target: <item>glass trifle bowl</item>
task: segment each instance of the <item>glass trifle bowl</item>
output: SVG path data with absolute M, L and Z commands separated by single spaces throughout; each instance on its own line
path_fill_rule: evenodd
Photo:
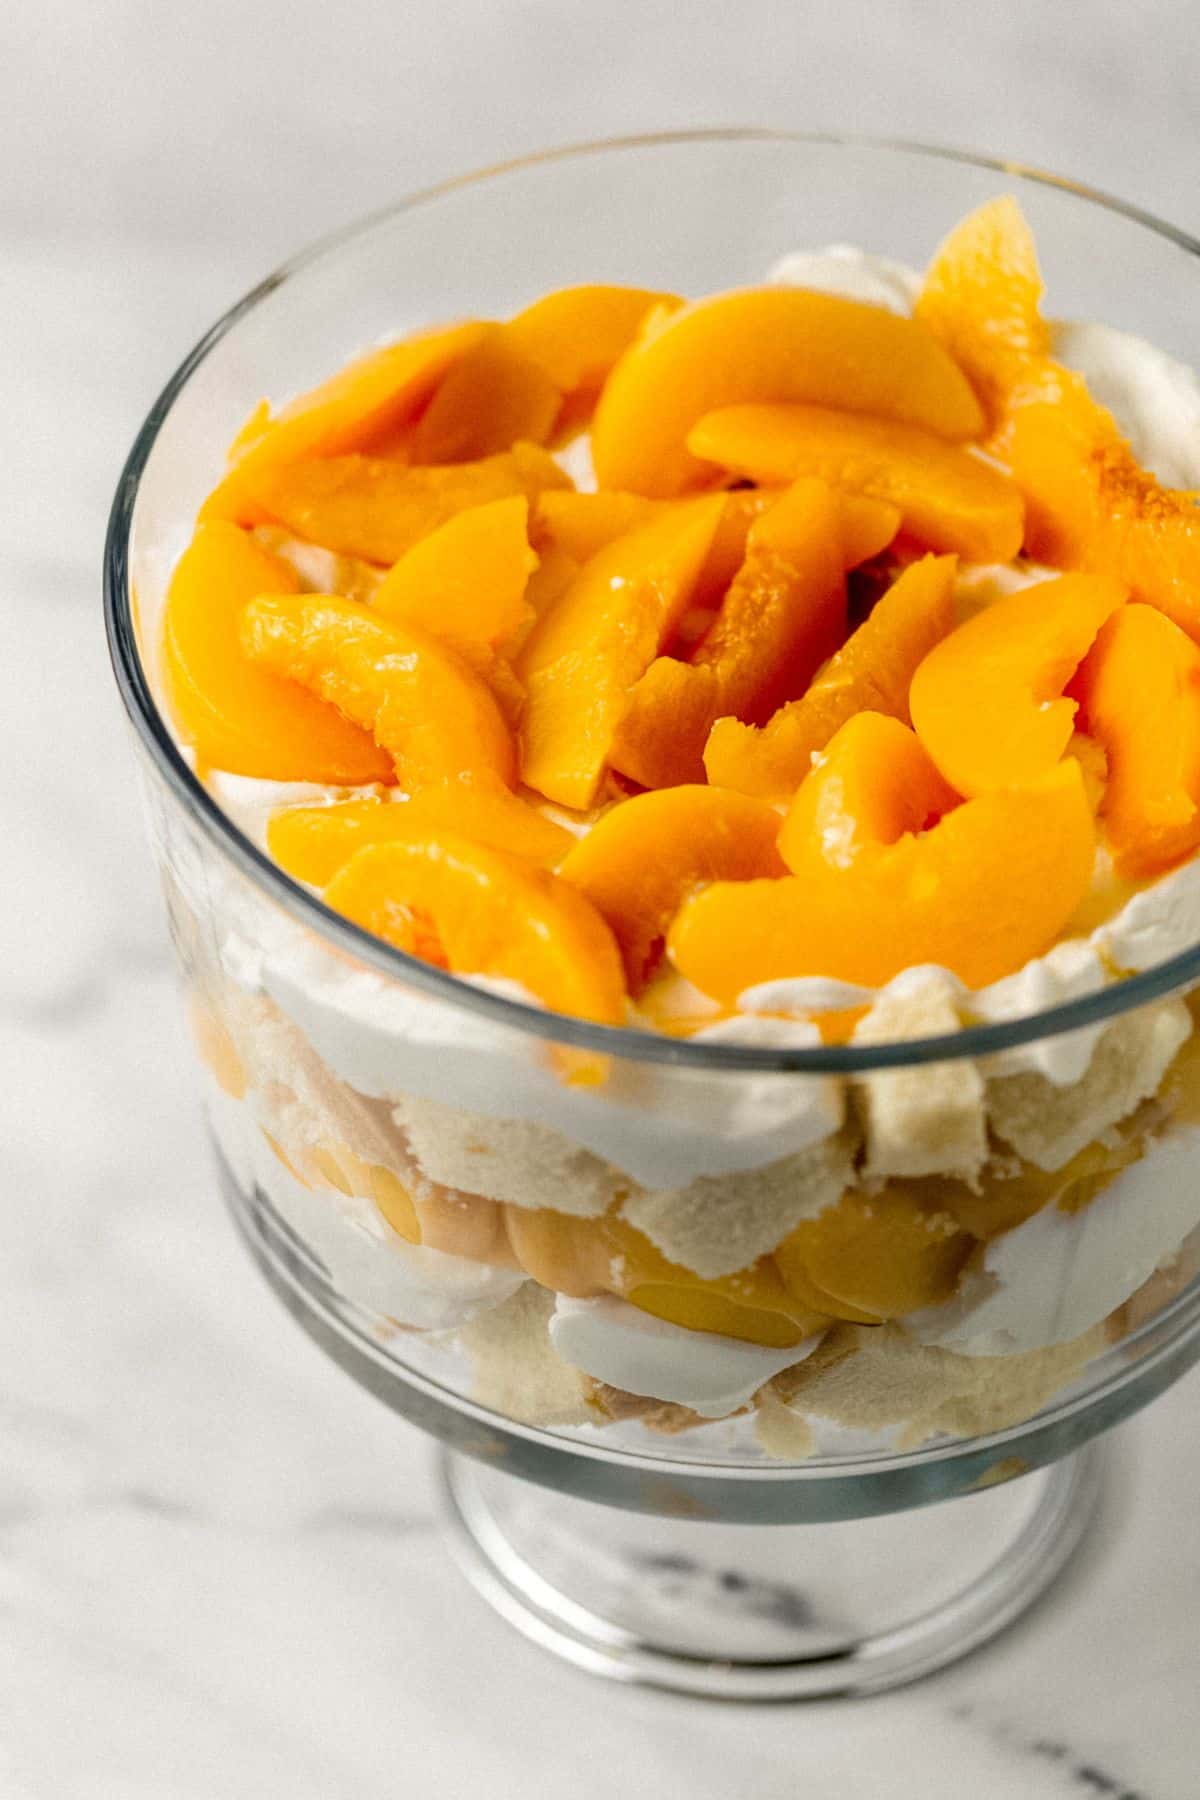
M 385 1403 L 441 1440 L 449 1543 L 478 1589 L 522 1631 L 594 1672 L 715 1696 L 775 1698 L 875 1691 L 938 1667 L 999 1630 L 1046 1588 L 1082 1536 L 1098 1489 L 1095 1438 L 1158 1393 L 1200 1356 L 1200 1074 L 1193 1027 L 1200 952 L 1190 864 L 1041 960 L 1035 980 L 968 1005 L 936 969 L 908 969 L 847 1043 L 770 1010 L 688 1035 L 620 1028 L 548 1011 L 503 982 L 454 976 L 357 926 L 266 854 L 266 818 L 306 793 L 199 768 L 172 731 L 158 653 L 164 597 L 200 504 L 220 477 L 225 447 L 254 403 L 307 390 L 363 348 L 444 319 L 508 316 L 538 294 L 589 279 L 699 295 L 760 281 L 786 254 L 836 242 L 919 263 L 957 217 L 1000 192 L 1015 193 L 1037 233 L 1056 313 L 1133 330 L 1167 355 L 1197 360 L 1198 245 L 1139 212 L 1035 171 L 929 148 L 754 131 L 686 134 L 589 146 L 505 166 L 419 195 L 299 257 L 236 305 L 192 352 L 152 410 L 121 478 L 106 553 L 106 604 L 115 672 L 130 717 L 223 1193 L 269 1284 L 318 1344 Z

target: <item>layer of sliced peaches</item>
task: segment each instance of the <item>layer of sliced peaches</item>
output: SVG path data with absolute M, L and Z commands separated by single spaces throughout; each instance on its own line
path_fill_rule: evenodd
M 715 1017 L 764 980 L 815 975 L 877 986 L 910 964 L 939 963 L 977 987 L 1013 971 L 1071 930 L 1104 844 L 1123 879 L 1147 880 L 1200 846 L 1200 527 L 1191 497 L 1168 492 L 1138 466 L 1111 418 L 1050 355 L 1035 250 L 1018 207 L 1001 198 L 957 226 L 934 257 L 911 317 L 827 293 L 772 285 L 689 300 L 664 290 L 591 283 L 530 300 L 508 319 L 454 321 L 373 350 L 277 413 L 262 405 L 242 429 L 169 588 L 160 649 L 166 697 L 199 768 L 337 790 L 328 802 L 279 808 L 266 839 L 279 864 L 363 929 L 451 973 L 513 982 L 542 1007 L 602 1025 L 653 1022 L 655 983 L 683 976 Z M 969 614 L 959 603 L 963 564 L 1011 564 L 1022 587 Z M 578 489 L 567 471 L 586 433 L 597 485 Z

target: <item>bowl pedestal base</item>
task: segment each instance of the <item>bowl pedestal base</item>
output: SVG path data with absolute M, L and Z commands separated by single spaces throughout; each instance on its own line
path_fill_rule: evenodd
M 452 1554 L 476 1590 L 522 1634 L 594 1675 L 712 1698 L 773 1701 L 871 1694 L 910 1682 L 969 1653 L 1025 1613 L 1059 1575 L 1087 1529 L 1099 1493 L 1101 1454 L 1094 1445 L 1048 1468 L 965 1497 L 871 1519 L 812 1525 L 735 1525 L 622 1511 L 548 1490 L 451 1451 L 440 1452 L 444 1515 Z

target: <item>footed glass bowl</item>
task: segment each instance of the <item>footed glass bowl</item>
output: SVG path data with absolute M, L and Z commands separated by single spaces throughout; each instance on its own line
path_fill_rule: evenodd
M 786 251 L 841 241 L 920 266 L 955 219 L 997 192 L 1016 192 L 1037 234 L 1054 314 L 1132 329 L 1183 360 L 1200 361 L 1200 245 L 1130 208 L 1031 169 L 920 147 L 748 130 L 653 137 L 564 150 L 442 185 L 306 252 L 242 299 L 190 354 L 151 411 L 120 480 L 106 553 L 106 607 L 116 678 L 133 725 L 150 826 L 184 981 L 221 1182 L 239 1230 L 271 1285 L 316 1342 L 393 1410 L 442 1440 L 449 1544 L 480 1591 L 521 1630 L 595 1672 L 721 1697 L 776 1698 L 877 1690 L 934 1669 L 998 1631 L 1046 1587 L 1084 1533 L 1097 1491 L 1096 1439 L 1200 1358 L 1200 1282 L 1194 1281 L 1200 1189 L 1189 993 L 1200 981 L 1200 948 L 1037 1016 L 898 1044 L 782 1048 L 655 1037 L 570 1021 L 441 972 L 369 938 L 269 861 L 257 834 L 275 796 L 243 781 L 220 789 L 238 825 L 201 781 L 161 709 L 157 621 L 171 571 L 238 426 L 262 395 L 285 400 L 372 344 L 441 319 L 507 316 L 543 292 L 588 280 L 698 294 L 758 281 Z M 1164 1045 L 1154 1083 L 1099 1133 L 1111 1162 L 1089 1163 L 1087 1202 L 1044 1222 L 1042 1250 L 1021 1262 L 1007 1250 L 1037 1218 L 975 1247 L 966 1268 L 975 1302 L 1028 1285 L 1029 1340 L 1004 1316 L 981 1353 L 961 1285 L 953 1330 L 927 1308 L 910 1328 L 842 1320 L 815 1350 L 777 1313 L 764 1336 L 760 1292 L 782 1290 L 770 1255 L 709 1314 L 660 1306 L 647 1354 L 674 1361 L 673 1387 L 581 1364 L 566 1302 L 587 1244 L 643 1245 L 623 1224 L 686 1192 L 700 1208 L 745 1203 L 764 1167 L 786 1182 L 836 1130 L 852 1134 L 870 1096 L 979 1089 L 996 1104 L 1034 1101 L 1053 1061 L 1047 1105 L 1084 1080 L 1095 1057 L 1128 1045 Z M 563 1080 L 563 1048 L 600 1052 L 607 1078 L 584 1095 Z M 723 1401 L 700 1403 L 691 1372 L 717 1339 Z M 706 1286 L 657 1262 L 655 1281 Z

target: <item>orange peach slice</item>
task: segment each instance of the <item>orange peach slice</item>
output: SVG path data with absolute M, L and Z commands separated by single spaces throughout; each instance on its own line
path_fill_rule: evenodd
M 797 288 L 769 287 L 727 293 L 685 306 L 639 338 L 616 365 L 602 393 L 593 424 L 593 458 L 600 486 L 626 489 L 656 497 L 669 497 L 712 483 L 717 472 L 686 439 L 704 413 L 739 403 L 798 401 L 835 406 L 914 424 L 951 439 L 970 438 L 982 430 L 982 415 L 965 377 L 925 327 L 882 309 L 837 296 Z
M 324 893 L 328 905 L 402 950 L 417 951 L 432 941 L 446 966 L 455 974 L 480 974 L 517 982 L 551 1010 L 602 1023 L 619 1026 L 625 1018 L 625 992 L 619 952 L 609 929 L 591 903 L 571 885 L 517 857 L 485 847 L 447 829 L 429 829 L 410 838 L 363 848 L 339 871 Z
M 969 378 L 994 424 L 1000 421 L 1009 395 L 1032 361 L 1048 354 L 1050 337 L 1040 311 L 1043 287 L 1033 236 L 1016 200 L 1002 195 L 984 204 L 961 221 L 941 244 L 929 267 L 914 311 Z
M 763 802 L 701 786 L 679 786 L 657 793 L 642 794 L 615 805 L 569 852 L 558 873 L 584 893 L 610 925 L 622 952 L 630 987 L 636 992 L 645 983 L 678 905 L 694 888 L 718 879 L 740 880 L 786 872 L 775 845 L 781 821 L 777 812 Z
M 828 1295 L 831 1311 L 840 1303 L 879 1319 L 893 1318 L 950 1299 L 974 1241 L 948 1213 L 889 1187 L 873 1196 L 850 1192 L 815 1219 L 802 1222 L 772 1255 L 788 1287 L 808 1281 Z
M 1026 498 L 1029 554 L 1059 567 L 1108 573 L 1128 586 L 1134 598 L 1155 606 L 1195 640 L 1200 641 L 1200 509 L 1192 495 L 1164 488 L 1152 474 L 1140 467 L 1107 411 L 1093 400 L 1079 377 L 1048 363 L 1013 397 L 1006 450 L 1015 479 Z
M 718 496 L 676 510 L 615 542 L 584 565 L 576 579 L 534 626 L 516 666 L 528 694 L 522 722 L 522 776 L 526 784 L 562 805 L 586 811 L 595 797 L 630 690 L 665 644 L 689 603 L 716 529 L 723 502 Z
M 266 402 L 260 404 L 231 446 L 231 472 L 206 505 L 201 517 L 233 518 L 242 523 L 257 523 L 252 487 L 267 471 L 303 460 L 371 450 L 413 421 L 449 369 L 484 339 L 485 327 L 474 322 L 423 332 L 356 359 L 318 387 L 296 398 L 273 420 Z
M 632 287 L 598 284 L 569 287 L 546 294 L 518 313 L 503 327 L 509 345 L 543 368 L 564 395 L 598 390 L 608 373 L 633 340 L 646 317 L 653 310 L 675 311 L 682 303 L 678 296 Z
M 267 848 L 276 862 L 296 878 L 323 888 L 360 848 L 447 827 L 476 842 L 549 867 L 557 865 L 574 843 L 572 834 L 505 789 L 457 782 L 438 787 L 426 787 L 405 803 L 391 803 L 378 799 L 353 800 L 327 806 L 283 808 L 273 814 L 267 828 Z
M 352 455 L 246 472 L 245 479 L 263 513 L 299 535 L 334 552 L 386 565 L 394 564 L 415 543 L 456 514 L 494 499 L 521 494 L 531 497 L 546 488 L 569 487 L 569 480 L 548 452 L 533 444 L 518 444 L 513 450 L 476 461 L 438 466 L 409 467 L 395 460 Z
M 531 526 L 531 539 L 539 549 L 545 541 L 554 544 L 580 564 L 588 561 L 616 539 L 642 527 L 666 512 L 668 503 L 652 501 L 636 494 L 611 491 L 585 492 L 546 490 L 535 501 Z
M 391 778 L 390 761 L 365 732 L 319 698 L 247 659 L 238 640 L 241 615 L 246 603 L 265 592 L 293 592 L 297 582 L 289 567 L 264 552 L 240 529 L 224 522 L 201 524 L 173 573 L 164 611 L 162 644 L 165 685 L 175 721 L 203 764 L 236 773 L 266 779 L 352 785 Z
M 833 486 L 890 503 L 899 509 L 905 529 L 923 545 L 979 562 L 1008 561 L 1021 549 L 1025 515 L 1020 491 L 1011 479 L 990 463 L 918 426 L 814 406 L 779 404 L 728 407 L 703 416 L 687 438 L 691 450 L 730 471 L 767 484 L 809 475 Z
M 611 765 L 645 787 L 703 780 L 703 748 L 715 719 L 725 714 L 760 723 L 785 700 L 802 691 L 819 665 L 837 648 L 845 633 L 846 606 L 840 509 L 834 493 L 821 483 L 801 481 L 749 528 L 745 558 L 712 625 L 684 662 L 661 656 L 633 688 L 613 741 Z
M 1102 577 L 1075 575 L 1039 583 L 998 600 L 943 638 L 919 666 L 911 682 L 910 705 L 914 729 L 942 774 L 960 794 L 971 796 L 1000 788 L 1021 786 L 1049 770 L 1061 758 L 1073 734 L 1076 703 L 1063 692 L 1106 620 L 1123 604 L 1125 592 L 1117 583 Z
M 444 464 L 478 459 L 510 449 L 517 441 L 542 442 L 550 435 L 563 398 L 559 387 L 542 366 L 514 346 L 506 326 L 485 325 L 479 341 L 465 352 L 445 375 L 405 444 L 413 463 Z
M 520 1267 L 548 1289 L 584 1299 L 614 1292 L 642 1311 L 684 1327 L 777 1347 L 795 1345 L 828 1323 L 828 1314 L 813 1312 L 809 1294 L 801 1297 L 790 1291 L 769 1257 L 733 1275 L 706 1280 L 663 1256 L 643 1235 L 617 1216 L 589 1219 L 510 1205 L 505 1208 L 508 1237 Z
M 823 976 L 871 985 L 886 983 L 903 968 L 932 962 L 947 967 L 971 987 L 987 985 L 1043 951 L 1068 921 L 1089 887 L 1094 859 L 1094 827 L 1078 763 L 1070 759 L 1023 788 L 988 794 L 944 812 L 953 797 L 913 735 L 896 720 L 863 712 L 843 726 L 795 797 L 779 845 L 795 875 L 780 881 L 718 882 L 684 903 L 668 934 L 668 951 L 677 969 L 704 992 L 728 1004 L 757 983 L 790 976 Z
M 880 598 L 865 621 L 832 658 L 801 698 L 785 704 L 759 729 L 728 717 L 716 721 L 703 754 L 709 781 L 714 785 L 777 800 L 790 797 L 812 768 L 813 760 L 843 724 L 859 712 L 871 711 L 909 722 L 909 689 L 915 669 L 953 626 L 956 558 L 928 556 L 910 565 Z
M 328 1143 L 310 1147 L 303 1158 L 302 1165 L 311 1183 L 330 1187 L 347 1196 L 358 1196 L 371 1200 L 394 1231 L 409 1243 L 421 1242 L 421 1229 L 410 1191 L 395 1173 L 384 1165 L 368 1163 L 344 1144 Z
M 231 1034 L 217 1013 L 201 1001 L 198 994 L 189 995 L 188 1014 L 197 1051 L 224 1093 L 236 1100 L 244 1099 L 250 1084 L 246 1066 Z
M 371 597 L 372 610 L 387 619 L 417 627 L 453 645 L 471 661 L 482 653 L 486 659 L 513 646 L 531 622 L 534 614 L 525 597 L 527 584 L 539 561 L 527 539 L 528 502 L 523 495 L 514 495 L 460 512 L 414 545 L 393 567 Z
M 420 630 L 380 620 L 370 609 L 335 596 L 307 595 L 260 598 L 243 608 L 240 639 L 244 653 L 258 668 L 301 685 L 373 736 L 394 762 L 397 781 L 410 792 L 432 783 L 471 777 L 511 785 L 515 774 L 514 743 L 494 698 L 479 676 L 446 647 Z
M 1107 757 L 1108 775 L 1101 811 L 1118 875 L 1132 880 L 1152 876 L 1200 846 L 1200 650 L 1184 632 L 1156 609 L 1136 604 L 1124 607 L 1107 621 L 1071 687 L 1081 704 L 1081 726 L 1099 742 Z

